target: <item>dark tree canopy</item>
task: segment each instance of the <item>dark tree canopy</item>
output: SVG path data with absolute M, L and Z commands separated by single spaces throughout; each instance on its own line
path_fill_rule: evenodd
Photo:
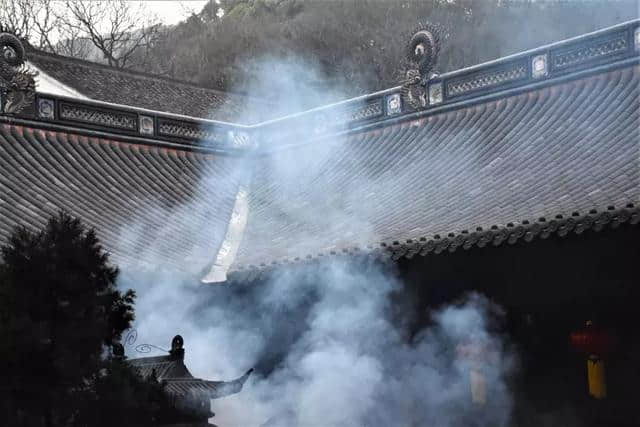
M 134 317 L 133 306 L 135 295 L 132 290 L 121 292 L 116 288 L 117 268 L 109 264 L 108 255 L 102 248 L 93 229 L 88 230 L 79 220 L 63 212 L 50 219 L 43 231 L 33 232 L 23 227 L 15 230 L 6 246 L 1 248 L 0 269 L 0 375 L 1 379 L 0 413 L 8 415 L 9 425 L 47 426 L 70 425 L 116 425 L 145 425 L 138 417 L 145 417 L 149 422 L 160 405 L 147 400 L 158 402 L 159 385 L 143 381 L 129 366 L 109 357 L 108 349 L 131 324 Z M 132 424 L 122 423 L 120 416 L 128 411 L 137 415 Z M 90 414 L 110 412 L 112 416 L 85 422 Z M 127 400 L 114 399 L 113 395 L 126 396 Z M 134 394 L 140 394 L 137 398 L 125 403 Z
M 153 377 L 142 379 L 135 370 L 125 363 L 116 359 L 111 359 L 104 362 L 102 369 L 87 379 L 85 391 L 79 395 L 75 403 L 77 411 L 75 416 L 69 425 L 73 427 L 111 427 L 115 426 L 126 427 L 137 427 L 154 426 L 162 423 L 174 421 L 183 415 L 175 409 L 169 396 L 164 390 L 164 386 Z

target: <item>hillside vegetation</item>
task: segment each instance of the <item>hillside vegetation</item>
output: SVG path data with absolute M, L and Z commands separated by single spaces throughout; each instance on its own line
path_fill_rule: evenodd
M 223 0 L 218 4 L 213 0 L 203 10 L 178 25 L 164 29 L 161 39 L 153 47 L 148 71 L 188 80 L 207 86 L 227 90 L 246 90 L 259 73 L 266 72 L 260 66 L 260 59 L 265 58 L 302 63 L 315 71 L 299 77 L 309 84 L 325 85 L 329 83 L 344 89 L 346 95 L 353 96 L 397 85 L 403 75 L 401 64 L 404 44 L 419 21 L 437 22 L 445 27 L 447 35 L 442 51 L 438 71 L 443 72 L 461 68 L 602 28 L 638 17 L 638 7 L 636 1 L 539 1 L 507 0 L 457 1 L 435 0 L 407 1 L 355 0 L 337 2 L 305 0 Z

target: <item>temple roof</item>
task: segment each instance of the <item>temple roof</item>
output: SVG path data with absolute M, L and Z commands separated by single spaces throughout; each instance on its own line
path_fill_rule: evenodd
M 100 101 L 161 111 L 199 118 L 206 118 L 224 121 L 252 120 L 247 110 L 251 108 L 254 114 L 253 121 L 259 121 L 268 112 L 267 103 L 244 94 L 235 93 L 207 88 L 186 82 L 143 72 L 116 68 L 93 62 L 45 52 L 29 48 L 28 54 L 29 62 L 49 77 L 89 98 Z
M 211 399 L 216 399 L 240 392 L 250 373 L 249 371 L 243 376 L 231 381 L 213 381 L 196 378 L 193 377 L 184 364 L 182 360 L 173 359 L 171 356 L 157 356 L 155 357 L 138 358 L 128 360 L 128 363 L 137 368 L 143 377 L 149 377 L 155 370 L 157 379 L 164 383 L 166 391 L 176 396 L 205 395 Z
M 240 392 L 244 384 L 253 370 L 250 370 L 242 376 L 232 381 L 213 381 L 196 378 L 195 379 L 184 364 L 184 350 L 176 354 L 172 349 L 169 355 L 137 358 L 127 360 L 128 363 L 136 368 L 142 377 L 147 378 L 153 375 L 159 381 L 164 383 L 166 391 L 173 395 L 189 397 L 205 396 L 211 399 L 219 398 Z
M 523 225 L 581 216 L 593 210 L 600 212 L 632 206 L 640 202 L 640 67 L 632 66 L 405 121 L 272 153 L 255 161 L 248 208 L 249 216 L 233 269 L 267 267 L 272 262 L 283 263 L 347 251 L 351 253 L 403 245 L 414 251 L 442 250 L 473 243 L 479 235 L 496 230 L 509 234 Z
M 137 368 L 140 375 L 146 378 L 150 376 L 155 372 L 156 378 L 161 381 L 168 378 L 183 378 L 192 379 L 193 377 L 186 367 L 182 359 L 173 358 L 169 355 L 164 356 L 157 356 L 136 358 L 128 360 L 128 363 Z
M 232 156 L 121 141 L 121 138 L 89 136 L 63 129 L 49 129 L 0 123 L 0 241 L 6 241 L 14 225 L 21 224 L 35 230 L 43 226 L 48 217 L 63 208 L 97 229 L 98 235 L 116 263 L 135 266 L 139 263 L 157 262 L 180 271 L 201 269 L 211 261 L 211 253 L 216 251 L 223 237 L 239 184 L 237 169 L 238 159 Z M 198 184 L 201 176 L 207 176 L 210 181 Z M 214 181 L 220 184 L 216 191 L 211 190 Z M 198 209 L 189 208 L 198 200 Z
M 201 119 L 135 107 L 38 93 L 32 108 L 14 116 L 0 115 L 0 215 L 0 242 L 6 239 L 15 223 L 37 228 L 57 209 L 64 208 L 94 226 L 116 262 L 162 264 L 181 270 L 210 271 L 207 280 L 250 280 L 274 267 L 342 254 L 368 254 L 398 258 L 516 242 L 640 221 L 640 19 L 593 33 L 399 87 L 250 126 Z

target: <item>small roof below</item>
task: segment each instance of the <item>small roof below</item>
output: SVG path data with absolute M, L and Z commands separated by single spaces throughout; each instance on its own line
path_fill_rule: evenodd
M 184 349 L 172 350 L 169 355 L 137 358 L 128 360 L 127 362 L 138 369 L 139 373 L 145 378 L 154 376 L 160 381 L 164 383 L 166 391 L 175 396 L 180 397 L 203 397 L 211 399 L 219 398 L 240 392 L 244 384 L 253 370 L 251 369 L 242 376 L 232 381 L 213 381 L 196 378 L 190 373 L 184 363 Z
M 140 374 L 145 378 L 151 376 L 155 371 L 155 376 L 160 380 L 178 378 L 189 378 L 193 379 L 193 377 L 186 367 L 182 360 L 176 359 L 169 356 L 153 356 L 151 357 L 146 357 L 131 359 L 128 362 L 137 368 Z

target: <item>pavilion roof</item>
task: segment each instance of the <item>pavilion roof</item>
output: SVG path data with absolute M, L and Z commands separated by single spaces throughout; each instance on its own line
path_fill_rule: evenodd
M 135 358 L 127 360 L 127 363 L 136 368 L 142 377 L 147 378 L 153 375 L 159 381 L 163 383 L 167 392 L 175 396 L 186 397 L 191 397 L 204 396 L 211 399 L 219 398 L 240 392 L 242 388 L 252 371 L 251 369 L 244 375 L 232 381 L 213 381 L 195 378 L 184 364 L 183 355 L 177 356 L 173 354 L 163 356 L 159 356 Z

